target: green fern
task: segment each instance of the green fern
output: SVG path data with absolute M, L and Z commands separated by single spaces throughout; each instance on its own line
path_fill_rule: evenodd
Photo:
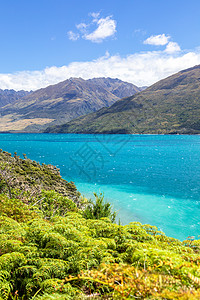
M 45 294 L 31 298 L 31 300 L 70 300 L 75 299 L 67 294 L 60 294 L 56 293 L 52 295 L 52 294 L 43 293 Z
M 5 281 L 0 281 L 0 296 L 3 300 L 7 300 L 8 299 L 11 292 L 11 289 L 12 287 L 10 282 L 3 280 Z

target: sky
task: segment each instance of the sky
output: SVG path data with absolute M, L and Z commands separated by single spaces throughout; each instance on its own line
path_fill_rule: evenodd
M 96 77 L 106 77 L 117 78 L 134 84 L 138 86 L 148 86 L 172 74 L 200 63 L 200 0 L 194 0 L 100 0 L 29 0 L 9 0 L 5 1 L 1 0 L 0 5 L 1 16 L 0 21 L 0 89 L 34 90 L 63 81 L 71 77 L 81 77 L 85 79 Z

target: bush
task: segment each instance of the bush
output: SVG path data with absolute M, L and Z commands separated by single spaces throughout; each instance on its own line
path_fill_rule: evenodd
M 104 196 L 101 192 L 99 196 L 95 193 L 94 194 L 95 198 L 95 202 L 94 202 L 91 200 L 89 200 L 89 202 L 86 208 L 83 213 L 84 218 L 89 219 L 95 219 L 108 218 L 113 222 L 115 221 L 116 217 L 116 212 L 112 212 L 112 207 L 110 203 L 105 203 L 104 200 Z

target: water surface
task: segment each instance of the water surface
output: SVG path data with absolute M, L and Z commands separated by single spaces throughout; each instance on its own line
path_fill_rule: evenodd
M 16 150 L 20 157 L 24 153 L 31 159 L 41 162 L 53 164 L 60 168 L 62 176 L 69 181 L 74 181 L 80 191 L 88 197 L 94 192 L 104 192 L 105 196 L 113 205 L 118 212 L 120 219 L 123 224 L 133 221 L 138 221 L 155 225 L 169 235 L 183 240 L 188 236 L 193 236 L 197 239 L 200 234 L 200 158 L 200 136 L 174 135 L 91 135 L 66 134 L 0 134 L 0 148 L 13 154 Z

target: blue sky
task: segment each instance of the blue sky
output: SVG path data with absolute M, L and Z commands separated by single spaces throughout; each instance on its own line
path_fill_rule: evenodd
M 0 88 L 28 89 L 35 89 L 59 82 L 70 77 L 82 77 L 86 79 L 99 76 L 119 78 L 140 85 L 149 85 L 180 70 L 200 63 L 200 0 L 194 0 L 189 1 L 183 0 L 162 0 L 100 0 L 75 0 L 71 1 L 65 0 L 37 0 L 31 1 L 17 0 L 7 0 L 0 3 L 1 14 L 0 23 L 0 37 L 1 41 L 0 52 Z

